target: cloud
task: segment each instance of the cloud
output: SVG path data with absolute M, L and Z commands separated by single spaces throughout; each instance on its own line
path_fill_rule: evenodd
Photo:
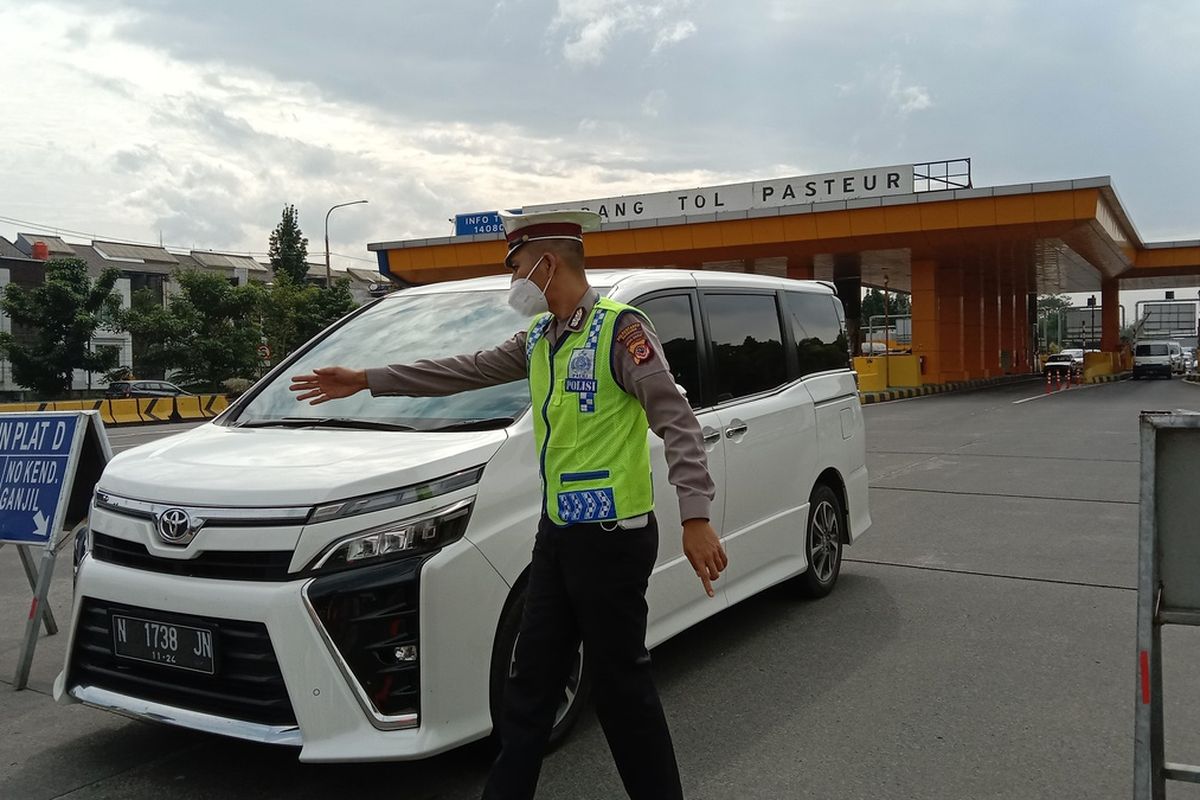
M 656 53 L 668 46 L 681 42 L 695 34 L 697 30 L 696 24 L 690 20 L 680 20 L 670 27 L 659 31 L 651 51 Z
M 901 70 L 897 67 L 893 73 L 891 83 L 888 89 L 888 97 L 902 116 L 917 111 L 928 109 L 933 105 L 933 101 L 926 87 L 914 84 L 905 85 Z
M 655 89 L 648 94 L 643 100 L 641 106 L 643 114 L 650 117 L 657 117 L 661 112 L 662 108 L 666 101 L 667 97 L 666 93 L 660 89 Z
M 685 40 L 696 32 L 698 26 L 689 19 L 675 18 L 691 5 L 691 0 L 660 0 L 656 2 L 639 2 L 635 0 L 558 0 L 557 12 L 550 25 L 551 33 L 565 28 L 568 37 L 562 47 L 563 57 L 574 66 L 598 65 L 604 61 L 612 44 L 617 37 L 624 34 L 647 34 L 652 38 L 651 53 L 656 53 L 668 46 Z
M 1200 80 L 1200 56 L 1186 41 L 1200 26 L 1200 5 L 1182 0 L 1167 5 L 995 2 L 979 7 L 947 0 L 807 2 L 800 0 L 553 0 L 416 4 L 369 0 L 343 5 L 246 0 L 0 0 L 0 30 L 19 31 L 0 50 L 7 114 L 0 128 L 0 162 L 6 215 L 114 236 L 157 241 L 160 224 L 198 246 L 261 251 L 285 201 L 297 203 L 307 233 L 316 240 L 329 205 L 365 196 L 371 204 L 335 212 L 330 231 L 334 252 L 366 254 L 365 242 L 445 235 L 453 213 L 963 155 L 972 157 L 978 185 L 1112 173 L 1136 223 L 1146 238 L 1196 238 L 1200 161 L 1177 159 L 1200 134 L 1200 107 L 1178 103 Z M 1063 117 L 1062 97 L 1076 97 L 1078 112 Z M 1171 124 L 1155 124 L 1163 108 L 1173 108 Z

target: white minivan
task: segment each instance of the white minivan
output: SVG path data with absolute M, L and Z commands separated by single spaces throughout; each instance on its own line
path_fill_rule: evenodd
M 508 277 L 493 277 L 401 290 L 351 314 L 304 347 L 208 424 L 117 455 L 100 478 L 85 539 L 79 541 L 75 601 L 65 666 L 54 687 L 59 702 L 80 702 L 125 715 L 252 740 L 300 746 L 301 761 L 324 762 L 422 758 L 488 735 L 512 654 L 541 501 L 527 384 L 520 382 L 440 398 L 370 397 L 367 392 L 314 407 L 295 402 L 288 377 L 329 364 L 364 367 L 469 352 L 498 344 L 528 323 L 507 306 Z M 730 558 L 713 599 L 707 597 L 681 550 L 679 514 L 658 438 L 650 436 L 661 549 L 648 588 L 650 647 L 774 584 L 789 580 L 799 594 L 822 596 L 835 587 L 843 550 L 870 526 L 863 419 L 849 362 L 842 307 L 827 284 L 718 272 L 639 270 L 588 273 L 600 293 L 642 308 L 656 328 L 674 376 L 698 415 L 717 492 L 711 515 Z M 561 738 L 581 711 L 588 686 L 588 655 L 582 647 L 557 716 L 554 739 Z
M 1140 340 L 1135 343 L 1134 347 L 1132 377 L 1135 380 L 1151 375 L 1171 378 L 1175 371 L 1176 357 L 1173 350 L 1179 348 L 1178 343 L 1165 340 Z

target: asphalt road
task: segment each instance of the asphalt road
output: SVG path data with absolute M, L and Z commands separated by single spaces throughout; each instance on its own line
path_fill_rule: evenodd
M 1132 773 L 1138 448 L 1137 415 L 1141 409 L 1200 409 L 1200 388 L 1176 380 L 1103 384 L 1044 397 L 1036 384 L 866 406 L 874 528 L 849 551 L 837 591 L 822 602 L 797 602 L 782 586 L 745 602 L 654 650 L 655 669 L 675 739 L 687 794 L 690 798 L 1087 798 L 1131 796 Z M 41 641 L 31 691 L 16 693 L 0 684 L 0 798 L 326 798 L 477 798 L 493 753 L 484 742 L 421 763 L 332 766 L 300 765 L 292 752 L 132 722 L 84 707 L 57 707 L 45 696 L 62 660 L 61 635 Z M 623 796 L 599 726 L 590 714 L 545 764 L 539 798 L 610 798 Z M 1166 640 L 1167 760 L 1200 762 L 1200 686 L 1193 666 L 1200 658 L 1200 633 L 1168 628 Z M 10 675 L 29 597 L 14 553 L 5 548 L 0 562 L 0 683 Z M 55 583 L 54 606 L 65 619 L 69 602 L 69 560 L 63 560 Z M 158 428 L 113 431 L 114 448 L 130 446 L 167 433 Z M 1200 797 L 1193 787 L 1172 788 L 1169 798 Z

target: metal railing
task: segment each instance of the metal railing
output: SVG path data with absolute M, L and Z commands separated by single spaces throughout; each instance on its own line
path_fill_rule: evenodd
M 914 192 L 941 191 L 972 188 L 971 158 L 965 158 L 940 161 L 914 163 Z

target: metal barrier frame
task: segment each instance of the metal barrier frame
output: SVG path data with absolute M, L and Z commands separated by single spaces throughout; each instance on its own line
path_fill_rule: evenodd
M 1194 489 L 1182 497 L 1183 487 L 1160 486 L 1160 467 L 1167 470 L 1180 455 L 1160 447 L 1162 435 L 1175 436 L 1180 432 L 1200 443 L 1200 413 L 1143 412 L 1140 419 L 1141 462 L 1140 481 L 1138 593 L 1137 602 L 1137 685 L 1135 705 L 1134 800 L 1166 800 L 1166 780 L 1200 783 L 1200 766 L 1165 762 L 1163 725 L 1162 626 L 1170 624 L 1200 626 L 1200 584 L 1194 579 L 1175 590 L 1173 578 L 1190 567 L 1192 577 L 1200 570 L 1200 535 L 1196 535 L 1195 525 L 1161 524 L 1170 512 L 1172 502 L 1189 508 L 1194 496 Z M 1183 554 L 1164 569 L 1163 541 L 1168 541 L 1172 555 Z M 1186 605 L 1164 605 L 1164 589 L 1166 602 L 1173 602 L 1178 592 Z M 1188 591 L 1197 595 L 1189 601 Z

